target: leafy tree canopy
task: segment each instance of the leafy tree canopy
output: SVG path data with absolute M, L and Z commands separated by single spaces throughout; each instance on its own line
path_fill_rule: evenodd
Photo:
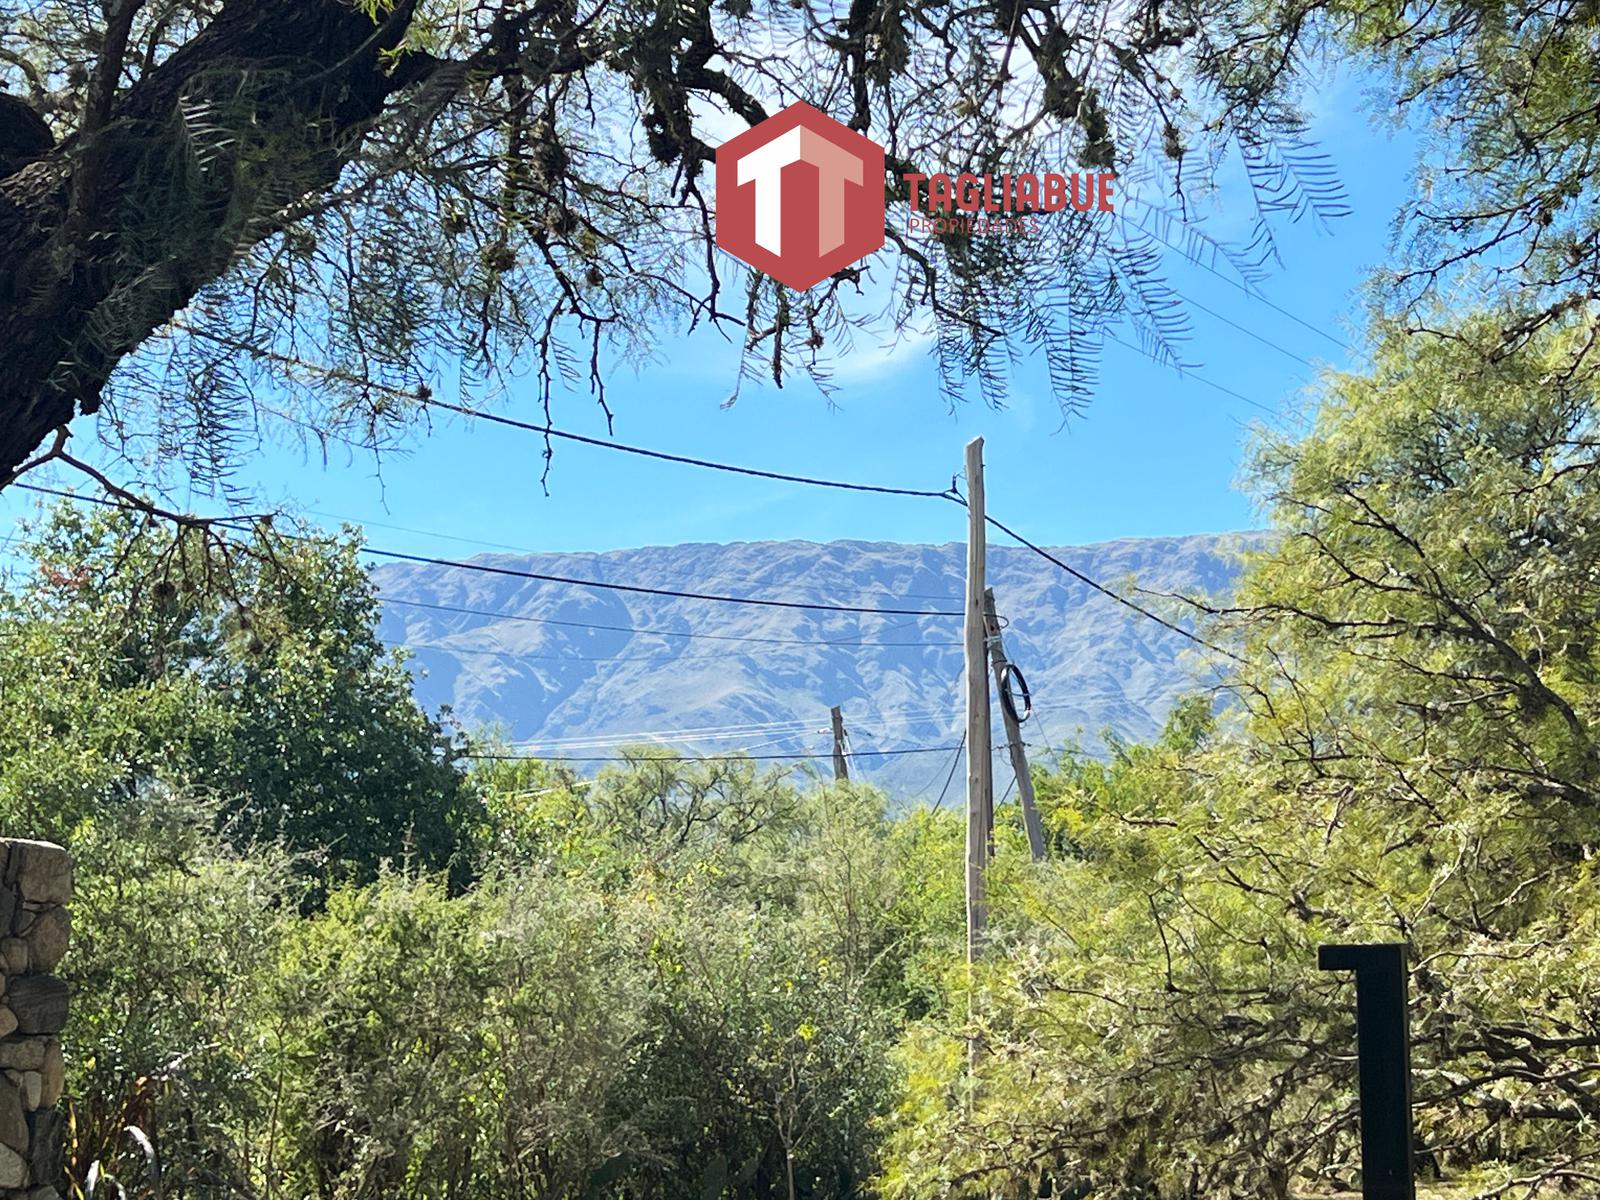
M 1584 207 L 1595 120 L 1583 82 L 1593 74 L 1592 15 L 1582 5 L 1449 7 L 1342 0 L 1090 4 L 776 0 L 445 3 L 441 0 L 50 1 L 3 18 L 0 72 L 11 91 L 0 112 L 0 367 L 9 381 L 0 459 L 4 479 L 77 415 L 106 409 L 109 433 L 149 460 L 180 453 L 204 475 L 225 472 L 243 440 L 285 423 L 310 437 L 382 446 L 445 382 L 490 392 L 533 370 L 547 410 L 562 380 L 603 394 L 607 372 L 666 332 L 719 325 L 743 347 L 750 370 L 823 374 L 860 325 L 930 330 L 952 389 L 975 374 L 990 399 L 1002 398 L 1011 350 L 1042 346 L 1063 405 L 1087 396 L 1103 321 L 1130 313 L 1156 357 L 1176 361 L 1185 326 L 1157 272 L 1164 241 L 1255 279 L 1272 252 L 1270 215 L 1341 211 L 1338 173 L 1308 146 L 1295 95 L 1332 44 L 1402 69 L 1404 100 L 1440 115 L 1439 186 L 1415 215 L 1418 281 L 1491 248 L 1519 282 L 1581 304 L 1597 251 Z M 901 171 L 1116 170 L 1125 207 L 1116 217 L 1059 214 L 1035 237 L 911 239 L 893 218 L 885 253 L 802 295 L 741 272 L 712 251 L 707 170 L 716 142 L 798 98 L 833 112 L 887 147 L 891 190 Z M 1261 221 L 1250 247 L 1221 248 L 1184 223 L 1227 159 L 1243 159 Z
M 1021 891 L 1033 920 L 983 972 L 976 1032 L 987 1049 L 962 1100 L 960 1043 L 934 1021 L 913 1029 L 904 1046 L 908 1081 L 890 1153 L 888 1194 L 1035 1195 L 1042 1182 L 1117 1196 L 1287 1195 L 1307 1183 L 1350 1186 L 1358 1164 L 1349 982 L 1316 970 L 1316 946 L 1332 942 L 1404 942 L 1411 952 L 1417 1120 L 1426 1164 L 1496 1195 L 1539 1194 L 1544 1185 L 1586 1186 L 1595 1160 L 1600 1028 L 1593 858 L 1600 839 L 1594 730 L 1600 707 L 1596 635 L 1599 505 L 1596 376 L 1584 328 L 1571 321 L 1541 329 L 1518 356 L 1498 356 L 1500 325 L 1482 318 L 1455 324 L 1448 339 L 1392 334 L 1377 345 L 1371 372 L 1330 378 L 1310 433 L 1261 445 L 1258 482 L 1282 535 L 1251 564 L 1233 607 L 1217 614 L 1216 637 L 1232 636 L 1246 661 L 1233 676 L 1236 701 L 1212 723 L 1185 709 L 1158 745 L 1118 748 L 1107 763 L 1073 762 L 1040 782 L 1047 822 L 1066 857 Z
M 241 541 L 241 552 L 224 561 L 200 547 L 215 532 L 190 526 L 173 534 L 126 510 L 85 511 L 63 504 L 32 532 L 30 568 L 9 578 L 0 594 L 0 691 L 9 715 L 0 738 L 0 821 L 70 843 L 85 825 L 144 794 L 194 797 L 214 802 L 229 839 L 240 846 L 277 841 L 342 875 L 371 878 L 381 860 L 413 855 L 419 864 L 444 868 L 464 854 L 480 805 L 456 759 L 463 748 L 456 735 L 416 706 L 405 665 L 375 636 L 376 599 L 351 542 L 280 536 L 265 526 Z

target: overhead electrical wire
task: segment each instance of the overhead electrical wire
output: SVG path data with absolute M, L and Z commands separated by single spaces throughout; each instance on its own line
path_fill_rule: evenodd
M 668 663 L 726 660 L 727 652 L 670 656 L 652 655 L 648 653 L 607 655 L 549 654 L 500 648 L 458 646 L 436 642 L 387 639 L 382 639 L 392 647 L 410 650 L 500 658 L 516 661 L 546 662 L 599 663 L 651 662 Z
M 402 555 L 397 552 L 369 549 L 365 551 L 376 555 L 501 574 L 509 574 L 596 587 L 764 606 L 831 611 L 844 611 L 920 617 L 931 616 L 963 616 L 961 612 L 863 608 L 850 606 L 819 605 L 748 598 L 708 596 L 703 594 L 683 593 L 590 581 L 579 581 L 476 564 L 462 563 L 419 556 Z M 1043 557 L 1085 584 L 1131 610 L 1196 643 L 1240 661 L 1238 657 L 1156 614 L 1067 564 L 987 513 L 985 520 L 1034 553 Z M 541 621 L 557 624 L 584 624 L 543 618 L 523 617 L 516 614 L 495 613 L 413 601 L 401 601 L 420 607 L 430 607 L 476 615 L 502 617 L 507 619 Z M 965 499 L 952 489 L 945 492 L 927 494 L 965 505 Z M 719 638 L 758 641 L 763 639 L 722 635 L 681 633 L 675 636 Z M 875 643 L 879 645 L 924 645 L 959 646 L 958 642 L 940 643 Z M 844 644 L 873 645 L 867 642 L 847 643 L 806 642 L 802 639 L 794 639 L 811 645 Z M 629 627 L 592 626 L 596 628 L 614 628 L 618 631 L 647 632 Z
M 1248 297 L 1263 304 L 1342 349 L 1348 351 L 1352 348 L 1347 343 L 1331 334 L 1326 329 L 1274 302 L 1263 294 L 1230 275 L 1207 263 L 1198 256 L 1172 242 L 1123 214 L 1123 222 L 1182 256 L 1186 261 L 1225 282 Z
M 1219 320 L 1258 342 L 1271 348 L 1283 355 L 1312 369 L 1317 369 L 1317 364 L 1274 340 L 1236 321 L 1173 289 L 1175 294 L 1186 304 Z
M 801 729 L 821 731 L 825 728 L 820 719 L 787 718 L 781 720 L 692 727 L 677 729 L 634 731 L 612 734 L 595 733 L 574 735 L 566 738 L 530 738 L 508 741 L 507 745 L 513 748 L 535 746 L 575 749 L 588 744 L 620 744 L 631 738 L 643 739 L 664 737 L 745 736 L 783 729 Z M 944 715 L 943 710 L 928 710 L 927 715 Z
M 767 734 L 775 736 L 781 732 L 788 736 L 802 736 L 826 732 L 825 726 L 818 720 L 773 722 L 770 726 L 730 727 L 723 729 L 709 727 L 696 731 L 677 731 L 669 730 L 608 735 L 599 734 L 550 739 L 532 738 L 504 742 L 505 749 L 557 754 L 587 750 L 638 745 L 662 745 L 740 739 Z
M 310 368 L 346 382 L 378 390 L 402 400 L 539 434 L 549 439 L 558 439 L 660 460 L 777 481 L 842 490 L 913 497 L 939 497 L 946 492 L 839 481 L 738 466 L 640 447 L 560 429 L 552 425 L 524 421 L 450 402 L 349 373 L 322 368 L 293 356 L 239 343 L 194 327 L 182 325 L 185 332 L 217 342 L 255 358 L 278 362 L 293 367 Z
M 362 547 L 360 552 L 385 559 L 431 565 L 479 573 L 648 595 L 770 608 L 920 617 L 963 617 L 959 610 L 925 610 L 869 607 L 730 596 L 605 582 L 479 563 L 464 562 L 369 547 Z
M 952 610 L 920 610 L 837 605 L 688 592 L 583 579 L 399 552 L 367 546 L 360 551 L 375 557 L 481 573 L 625 592 L 760 607 L 807 611 L 845 612 L 872 615 L 900 615 L 914 617 L 962 617 L 963 612 Z M 992 516 L 986 516 L 987 522 L 1077 579 L 1116 602 L 1191 641 L 1238 661 L 1244 660 L 1147 609 L 1074 568 Z M 64 490 L 19 482 L 13 486 L 30 491 L 122 509 L 137 509 L 137 505 L 115 498 L 78 495 Z M 934 495 L 965 505 L 965 499 L 952 491 Z M 294 540 L 315 540 L 302 535 L 284 534 Z
M 765 608 L 921 618 L 963 616 L 962 611 L 885 608 L 778 600 L 623 584 L 401 552 L 366 546 L 359 551 L 372 557 L 485 574 L 603 590 Z M 965 503 L 953 487 L 939 490 L 872 485 L 770 471 L 648 449 L 519 420 L 430 398 L 421 402 L 431 407 L 544 436 L 656 460 L 755 478 L 859 493 L 941 499 Z M 532 761 L 586 763 L 637 761 L 640 757 L 678 761 L 821 761 L 823 753 L 722 753 L 710 755 L 591 755 L 472 752 L 461 757 L 478 761 Z M 1089 587 L 1187 640 L 1239 662 L 1239 656 L 1148 610 L 1074 568 L 990 515 L 986 522 Z M 662 636 L 702 637 L 768 643 L 891 645 L 896 643 L 839 643 L 652 630 L 491 613 L 418 601 L 399 601 L 417 606 L 464 613 Z M 943 804 L 965 746 L 965 734 L 956 746 L 851 749 L 851 758 L 886 757 L 953 752 L 951 766 L 934 808 Z M 33 484 L 17 483 L 26 490 L 137 511 L 139 505 L 109 497 L 89 497 Z M 573 661 L 617 661 L 617 657 L 589 659 L 573 656 L 531 656 L 509 651 L 422 645 L 411 648 Z M 1198 382 L 1270 413 L 1271 407 L 1195 373 L 1187 373 Z M 1310 366 L 1305 359 L 1209 309 L 1195 305 L 1253 337 Z M 768 745 L 808 734 L 812 723 L 802 722 L 801 727 L 758 745 Z M 1153 355 L 1107 331 L 1109 339 L 1155 360 Z M 246 524 L 242 518 L 216 518 L 216 524 L 237 528 Z M 425 536 L 456 537 L 393 526 L 403 531 Z M 661 731 L 657 736 L 685 738 L 688 731 Z M 767 726 L 768 733 L 791 727 L 790 723 L 774 722 Z M 581 748 L 616 743 L 596 740 Z M 305 535 L 285 534 L 296 540 L 314 540 Z M 920 718 L 905 715 L 906 723 Z
M 935 497 L 947 494 L 941 491 L 852 483 L 745 467 L 649 449 L 564 430 L 546 423 L 528 422 L 453 403 L 431 396 L 338 371 L 330 374 L 367 388 L 375 388 L 401 400 L 536 433 L 549 440 L 558 439 L 659 460 L 760 478 L 842 490 L 914 497 Z M 1351 347 L 1316 324 L 1296 314 L 1123 214 L 1120 219 L 1128 226 L 1183 256 L 1187 261 L 1346 351 Z M 251 355 L 299 367 L 326 370 L 292 356 L 243 345 L 194 328 L 184 327 L 188 333 L 211 339 Z M 1273 409 L 1189 371 L 1191 377 L 1226 394 L 1269 411 Z M 1245 328 L 1236 325 L 1242 332 L 1276 345 Z M 1112 336 L 1120 344 L 1138 349 Z
M 491 752 L 474 752 L 458 756 L 466 760 L 565 762 L 630 762 L 644 760 L 697 762 L 720 761 L 779 761 L 818 760 L 827 756 L 820 753 L 747 754 L 733 753 L 706 755 L 667 755 L 644 753 L 635 755 L 589 756 L 510 754 Z M 881 750 L 851 750 L 852 757 L 891 757 L 931 753 L 943 753 L 959 748 L 952 746 L 910 747 Z
M 821 719 L 789 718 L 777 721 L 670 729 L 579 734 L 568 737 L 534 737 L 511 740 L 505 744 L 512 748 L 579 749 L 660 739 L 691 741 L 750 736 L 783 730 L 830 732 Z M 961 717 L 963 711 L 935 707 L 890 711 L 872 719 L 870 724 L 851 728 L 854 735 L 871 738 L 877 728 Z M 1078 701 L 1084 699 L 1119 699 L 1150 717 L 1149 710 L 1120 690 L 1074 690 L 1072 701 L 1036 706 L 1035 713 L 1081 711 L 1083 706 Z
M 868 485 L 774 472 L 641 448 L 557 430 L 552 426 L 522 421 L 430 398 L 424 403 L 470 417 L 480 418 L 514 428 L 665 461 L 748 476 L 827 488 L 894 495 L 944 499 L 966 504 L 954 486 L 938 491 Z M 1239 657 L 1155 614 L 1068 565 L 992 517 L 987 517 L 988 522 L 1094 589 L 1132 610 L 1196 643 L 1240 662 Z M 1276 412 L 1272 407 L 1191 371 L 1179 373 L 1270 414 Z M 906 610 L 877 610 L 890 615 L 945 616 L 965 615 L 952 612 L 923 613 Z M 1241 326 L 1236 327 L 1308 365 L 1314 364 Z M 1157 362 L 1145 351 L 1107 331 L 1106 337 Z M 826 609 L 835 606 L 810 606 L 774 601 L 744 601 L 783 607 L 820 607 Z
M 756 736 L 786 730 L 794 732 L 829 732 L 824 721 L 807 718 L 789 718 L 775 721 L 675 729 L 579 734 L 564 738 L 557 737 L 513 739 L 503 744 L 512 749 L 580 749 L 608 745 L 624 745 L 634 741 L 670 738 L 677 741 Z M 874 726 L 908 724 L 952 716 L 951 711 L 941 708 L 918 709 L 885 714 L 874 722 Z M 862 736 L 872 737 L 871 730 L 858 730 Z
M 808 736 L 810 731 L 783 734 L 776 737 L 741 748 L 741 752 L 746 753 L 755 750 L 792 741 L 802 737 Z
M 686 741 L 755 736 L 780 731 L 830 733 L 824 721 L 807 718 L 789 718 L 775 721 L 672 729 L 580 734 L 564 738 L 556 737 L 515 739 L 504 743 L 508 748 L 572 750 L 611 745 L 625 745 L 635 741 L 670 738 L 675 741 Z M 862 737 L 873 738 L 875 729 L 951 717 L 958 715 L 945 707 L 898 710 L 884 714 L 873 721 L 872 728 L 861 727 L 852 731 Z
M 379 599 L 384 603 L 495 619 L 615 632 L 622 632 L 663 637 L 771 644 L 838 647 L 960 647 L 964 643 L 954 640 L 937 642 L 919 641 L 890 641 L 788 638 L 655 629 L 643 627 L 574 621 L 412 600 L 380 594 Z
M 743 597 L 614 583 L 406 553 L 368 546 L 360 551 L 373 557 L 486 574 L 638 594 L 790 610 L 905 616 L 916 618 L 964 616 L 960 610 L 923 610 L 856 606 Z M 841 482 L 735 466 L 572 435 L 587 442 L 677 463 L 814 486 L 948 500 L 965 505 L 965 499 L 952 488 L 939 491 L 893 488 Z M 987 522 L 1088 586 L 1129 609 L 1199 645 L 1239 662 L 1240 657 L 1161 617 L 1074 568 L 990 515 Z M 82 497 L 57 489 L 18 482 L 19 488 L 123 508 L 137 508 L 125 501 L 101 497 Z M 511 420 L 439 401 L 430 402 L 470 416 L 483 416 L 535 432 L 548 432 L 547 427 Z M 1220 385 L 1201 381 L 1262 408 L 1267 407 Z M 1108 333 L 1118 344 L 1137 348 Z
M 666 755 L 647 752 L 630 755 L 588 756 L 555 756 L 490 752 L 474 752 L 457 756 L 465 760 L 511 762 L 529 761 L 555 763 L 633 763 L 643 761 L 704 762 L 729 761 L 824 761 L 831 757 L 831 750 L 807 753 L 755 754 L 732 752 L 703 755 Z M 892 757 L 955 751 L 955 758 L 951 770 L 951 778 L 965 743 L 965 738 L 955 746 L 906 747 L 883 750 L 850 751 L 850 757 Z M 991 753 L 996 754 L 1006 747 L 991 747 Z
M 988 523 L 1081 582 L 1134 612 L 1194 643 L 1238 662 L 1245 662 L 1240 656 L 1214 644 L 1189 630 L 1164 618 L 1093 579 L 1031 541 L 993 516 L 985 514 Z
M 1134 343 L 1121 338 L 1108 329 L 1103 332 L 1105 337 L 1119 345 L 1141 355 L 1157 365 L 1168 367 L 1174 370 L 1183 378 L 1192 380 L 1219 392 L 1230 396 L 1269 414 L 1277 415 L 1277 410 L 1264 403 L 1210 379 L 1191 369 L 1163 362 L 1155 355 Z
M 484 550 L 498 550 L 531 556 L 547 556 L 558 554 L 563 557 L 575 557 L 561 552 L 542 551 L 487 539 L 447 533 L 411 526 L 385 522 L 310 508 L 299 511 L 311 516 L 318 516 L 356 526 L 375 528 L 454 542 Z M 873 585 L 883 592 L 902 598 L 926 599 L 947 602 L 958 602 L 961 597 L 943 593 L 930 593 L 895 589 L 882 585 Z M 823 592 L 834 590 L 821 585 L 806 585 L 788 581 L 784 585 L 787 590 Z M 669 571 L 653 565 L 654 572 L 677 577 L 701 577 L 703 573 L 694 571 Z M 596 552 L 583 552 L 583 557 L 604 558 L 603 554 Z
M 550 425 L 528 422 L 432 398 L 421 401 L 427 406 L 545 436 L 662 461 L 751 477 L 830 489 L 886 495 L 926 498 L 950 498 L 951 489 L 929 490 L 841 481 L 785 473 L 730 464 L 630 445 L 562 430 Z
M 464 571 L 639 594 L 768 608 L 881 615 L 960 618 L 965 614 L 957 610 L 927 610 L 873 607 L 741 597 L 614 583 L 456 560 L 406 553 L 362 545 L 359 553 L 390 560 L 437 566 Z M 63 490 L 16 482 L 18 488 L 111 507 L 139 511 L 139 505 L 106 497 L 81 496 Z M 242 518 L 219 518 L 214 523 L 236 528 L 244 523 Z M 317 541 L 305 535 L 282 534 L 292 540 Z
M 964 732 L 962 737 L 955 749 L 949 769 L 943 786 L 932 807 L 935 812 L 941 809 L 965 749 L 966 736 Z

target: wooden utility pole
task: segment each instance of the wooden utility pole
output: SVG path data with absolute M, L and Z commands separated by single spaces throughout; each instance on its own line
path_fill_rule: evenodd
M 986 874 L 992 790 L 990 715 L 984 598 L 986 586 L 986 536 L 982 438 L 974 438 L 966 447 L 965 461 L 969 518 L 966 594 L 964 612 L 964 645 L 966 705 L 967 803 L 966 872 L 967 957 L 969 964 L 976 962 L 981 951 L 987 920 Z
M 1024 824 L 1033 861 L 1043 861 L 1046 856 L 1044 835 L 1037 808 L 1018 716 L 1012 707 L 1004 702 L 1008 664 L 1004 648 L 992 589 L 986 589 L 984 595 L 985 616 L 990 658 L 997 692 L 1002 698 L 1001 708 L 1009 755 L 1017 786 Z
M 846 737 L 841 706 L 832 706 L 831 711 L 832 734 L 833 740 L 833 766 L 836 781 L 847 782 L 849 777 L 845 748 Z

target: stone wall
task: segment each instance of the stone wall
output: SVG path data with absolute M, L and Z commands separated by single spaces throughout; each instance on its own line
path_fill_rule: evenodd
M 64 1067 L 60 1035 L 67 1018 L 68 987 L 54 972 L 66 952 L 71 923 L 67 905 L 72 893 L 72 866 L 67 852 L 59 846 L 35 841 L 0 839 L 0 1200 L 60 1200 L 55 1187 L 61 1180 L 64 1120 L 57 1107 L 64 1087 Z

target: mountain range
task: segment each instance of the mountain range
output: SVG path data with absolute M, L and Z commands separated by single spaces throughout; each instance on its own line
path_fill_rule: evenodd
M 956 767 L 963 719 L 961 620 L 965 551 L 963 545 L 787 541 L 663 546 L 590 554 L 481 555 L 469 561 L 484 571 L 430 564 L 387 564 L 373 572 L 383 599 L 382 636 L 410 650 L 419 699 L 502 741 L 507 753 L 567 757 L 583 770 L 597 769 L 627 744 L 654 743 L 691 755 L 748 751 L 780 767 L 831 773 L 829 707 L 842 706 L 854 776 L 876 782 L 907 803 L 961 790 Z M 1024 733 L 1032 755 L 1047 755 L 1070 744 L 1094 751 L 1108 731 L 1131 741 L 1155 736 L 1176 698 L 1201 685 L 1189 640 L 1103 595 L 1029 549 L 991 545 L 987 563 L 1008 654 L 1026 676 L 1035 707 Z M 1173 619 L 1183 613 L 1161 594 L 1226 595 L 1240 570 L 1240 552 L 1261 544 L 1261 534 L 1204 534 L 1181 537 L 1124 540 L 1049 551 L 1079 572 Z M 733 596 L 763 601 L 758 605 L 576 585 L 527 575 L 541 575 L 667 592 Z M 1010 777 L 1004 760 L 997 760 L 996 780 Z

